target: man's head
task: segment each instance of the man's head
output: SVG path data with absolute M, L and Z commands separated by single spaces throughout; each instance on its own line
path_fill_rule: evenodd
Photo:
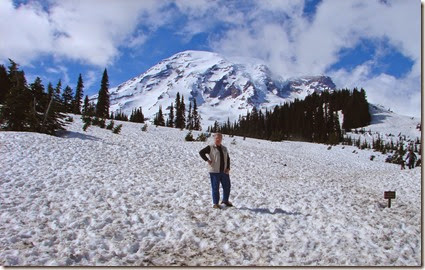
M 221 133 L 217 133 L 214 135 L 215 143 L 217 146 L 220 146 L 222 142 L 222 135 Z

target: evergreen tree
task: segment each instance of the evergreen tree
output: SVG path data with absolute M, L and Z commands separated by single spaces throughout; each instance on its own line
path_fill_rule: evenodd
M 73 99 L 72 91 L 71 87 L 67 86 L 66 87 L 62 95 L 63 108 L 63 112 L 67 113 L 71 113 L 73 112 L 72 108 L 73 109 L 72 103 Z
M 189 107 L 188 118 L 186 128 L 189 130 L 193 130 L 193 124 L 192 109 L 192 102 L 190 101 Z
M 167 124 L 168 122 L 167 127 L 174 127 L 174 110 L 172 102 L 169 109 L 170 110 L 169 112 L 169 116 L 167 122 Z
M 360 93 L 359 94 L 359 108 L 360 126 L 366 126 L 370 124 L 371 120 L 371 116 L 369 110 L 369 105 L 367 101 L 366 93 L 364 89 L 361 89 Z
M 59 80 L 56 90 L 49 84 L 49 93 L 44 93 L 44 87 L 39 77 L 28 87 L 26 81 L 24 72 L 18 69 L 18 64 L 11 60 L 6 82 L 9 86 L 0 115 L 0 122 L 3 123 L 3 128 L 7 130 L 20 131 L 40 132 L 54 135 L 59 130 L 63 130 L 63 124 L 62 120 L 64 116 L 60 113 L 61 105 L 60 95 L 61 83 Z
M 183 95 L 180 101 L 180 95 L 178 92 L 177 95 L 175 105 L 176 112 L 175 127 L 177 128 L 184 129 L 185 127 L 185 108 L 184 99 Z
M 14 131 L 30 131 L 34 128 L 30 125 L 34 125 L 35 117 L 33 109 L 33 99 L 30 91 L 27 86 L 24 72 L 18 70 L 18 65 L 13 60 L 9 59 L 10 63 L 8 77 L 10 84 L 10 88 L 5 97 L 4 106 L 1 111 L 0 122 L 1 123 L 5 124 L 4 129 Z
M 63 106 L 60 95 L 62 84 L 60 79 L 54 89 L 49 82 L 48 89 L 48 93 L 49 101 L 45 112 L 44 113 L 43 121 L 40 129 L 44 133 L 48 134 L 53 135 L 59 130 L 63 130 L 63 119 L 65 116 L 61 113 Z
M 248 136 L 255 138 L 257 138 L 257 134 L 258 130 L 257 128 L 258 122 L 258 111 L 256 107 L 254 106 L 249 116 L 249 120 L 250 124 L 248 132 Z
M 90 102 L 90 101 L 87 95 L 86 95 L 83 106 L 82 111 L 82 117 L 81 117 L 83 121 L 89 124 L 91 124 L 91 117 L 95 116 L 95 107 L 94 103 Z
M 81 114 L 81 104 L 83 96 L 83 89 L 84 87 L 82 78 L 81 74 L 79 74 L 78 83 L 77 81 L 77 86 L 74 98 L 72 102 L 72 108 L 73 106 L 72 112 L 75 114 Z
M 192 131 L 188 131 L 190 132 L 186 135 L 185 140 L 186 141 L 195 141 L 195 139 L 193 137 Z
M 130 120 L 131 122 L 144 123 L 144 116 L 142 112 L 142 108 L 140 106 L 138 109 L 134 109 L 132 112 L 131 117 L 130 115 Z
M 99 91 L 97 104 L 96 107 L 96 116 L 99 118 L 108 118 L 109 114 L 109 107 L 110 103 L 109 98 L 109 90 L 108 92 L 109 85 L 109 81 L 107 71 L 105 67 L 101 82 L 101 87 Z
M 352 92 L 349 92 L 343 109 L 344 116 L 343 129 L 348 130 L 360 127 L 365 126 L 370 124 L 371 118 L 369 111 L 369 107 L 364 89 L 359 90 L 355 87 Z
M 56 106 L 55 109 L 61 111 L 63 111 L 63 102 L 61 98 L 62 87 L 62 83 L 60 78 L 54 90 L 53 94 L 55 103 L 54 105 Z
M 57 100 L 60 100 L 60 96 L 62 89 L 62 84 L 61 79 L 60 79 L 57 84 L 55 88 L 54 89 L 54 95 L 56 95 Z
M 82 115 L 85 116 L 89 116 L 89 108 L 90 104 L 89 103 L 89 99 L 87 95 L 86 96 L 84 100 L 84 103 L 82 111 Z
M 124 121 L 128 121 L 128 116 L 124 113 L 121 111 L 119 111 L 119 112 L 115 114 L 114 118 L 115 120 Z M 112 114 L 111 116 L 113 116 Z
M 162 107 L 160 104 L 159 109 L 159 110 L 155 118 L 154 119 L 154 125 L 161 126 L 165 126 L 165 123 L 162 111 Z
M 193 129 L 196 130 L 202 130 L 200 120 L 200 116 L 197 110 L 197 106 L 196 99 L 194 99 L 193 112 L 192 111 L 193 125 Z
M 178 91 L 177 93 L 175 103 L 175 108 L 176 112 L 175 119 L 174 127 L 178 128 L 179 127 L 181 126 L 181 121 L 180 104 L 180 95 Z
M 341 141 L 343 140 L 339 121 L 338 116 L 336 112 L 330 112 L 330 115 L 332 115 L 332 125 L 329 130 L 328 143 L 331 144 L 337 144 Z
M 211 132 L 215 133 L 219 131 L 219 125 L 217 119 L 214 123 L 214 125 L 211 129 L 210 128 Z
M 319 105 L 315 112 L 314 116 L 314 120 L 313 124 L 314 128 L 314 136 L 313 141 L 316 142 L 322 143 L 326 141 L 326 135 L 325 127 L 324 114 L 323 107 L 320 105 Z
M 184 97 L 182 94 L 180 105 L 181 121 L 182 119 L 181 126 L 178 128 L 184 129 L 186 124 L 185 106 L 184 100 Z
M 34 100 L 35 110 L 38 112 L 44 113 L 42 112 L 44 112 L 48 102 L 47 98 L 47 94 L 45 92 L 45 88 L 40 78 L 38 76 L 32 84 L 30 84 L 30 88 L 35 101 Z
M 6 97 L 10 90 L 10 81 L 7 72 L 6 68 L 2 65 L 0 65 L 0 104 L 4 104 Z
M 41 131 L 41 125 L 48 102 L 48 98 L 41 80 L 38 76 L 30 86 L 31 95 L 33 98 L 33 110 L 35 117 L 35 121 L 34 126 L 32 130 L 37 132 Z

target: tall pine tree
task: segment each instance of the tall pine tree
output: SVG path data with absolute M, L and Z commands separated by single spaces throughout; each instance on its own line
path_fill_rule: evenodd
M 60 112 L 62 104 L 60 98 L 61 81 L 60 80 L 55 90 L 49 82 L 49 92 L 45 93 L 43 84 L 38 76 L 28 88 L 26 81 L 24 72 L 18 69 L 18 65 L 14 61 L 10 60 L 10 65 L 6 83 L 0 86 L 9 85 L 9 89 L 6 89 L 6 96 L 0 112 L 0 121 L 3 125 L 2 128 L 6 130 L 40 132 L 55 135 L 57 130 L 63 130 L 63 125 L 62 118 L 64 117 Z
M 67 86 L 66 86 L 62 94 L 63 112 L 68 113 L 72 113 L 73 111 L 72 100 L 73 102 L 73 95 L 71 87 Z
M 79 74 L 78 83 L 77 81 L 77 86 L 74 98 L 72 102 L 72 112 L 75 114 L 81 114 L 81 105 L 83 97 L 83 89 L 84 87 L 82 78 L 81 74 Z
M 48 101 L 47 99 L 47 95 L 45 92 L 45 88 L 40 78 L 38 76 L 31 85 L 30 83 L 30 88 L 35 101 L 35 108 L 37 112 L 39 112 L 43 113 Z
M 48 98 L 41 80 L 38 76 L 30 86 L 31 94 L 33 98 L 33 109 L 35 116 L 36 121 L 33 130 L 38 132 L 42 130 L 40 129 L 43 119 L 44 113 L 48 103 Z
M 172 102 L 169 109 L 170 110 L 169 112 L 169 116 L 167 121 L 168 125 L 166 126 L 170 127 L 174 127 L 174 110 Z
M 88 96 L 86 94 L 86 98 L 85 96 L 82 112 L 82 115 L 86 117 L 90 117 L 95 115 L 95 106 L 89 100 Z
M 192 103 L 190 100 L 189 106 L 188 117 L 187 122 L 186 129 L 191 130 L 193 130 L 193 124 L 192 109 Z
M 99 91 L 97 104 L 96 107 L 96 117 L 105 119 L 109 117 L 109 107 L 110 103 L 109 98 L 109 81 L 107 71 L 105 67 L 105 69 L 102 77 L 101 86 L 101 87 Z
M 0 104 L 2 104 L 5 102 L 6 96 L 8 93 L 10 89 L 10 83 L 6 68 L 2 65 L 0 65 Z
M 65 117 L 61 112 L 63 108 L 63 104 L 62 103 L 60 94 L 62 85 L 61 80 L 59 80 L 55 88 L 52 87 L 51 83 L 49 83 L 48 88 L 48 93 L 49 101 L 46 110 L 45 110 L 42 124 L 41 128 L 41 132 L 53 135 L 59 130 L 63 130 L 64 123 L 63 122 L 63 118 Z
M 184 96 L 182 94 L 180 105 L 181 122 L 181 124 L 178 128 L 184 129 L 186 124 L 185 106 L 184 100 Z
M 0 123 L 5 124 L 4 128 L 7 130 L 20 131 L 31 131 L 34 118 L 33 107 L 33 99 L 30 91 L 27 86 L 25 75 L 23 71 L 18 70 L 18 64 L 13 61 L 14 60 L 9 59 L 10 63 L 8 74 L 8 78 L 10 83 L 10 88 L 6 95 L 4 105 L 1 112 Z
M 182 106 L 182 102 L 180 99 L 180 95 L 178 91 L 176 98 L 175 105 L 176 112 L 175 121 L 175 127 L 178 128 L 183 129 L 185 128 L 184 111 L 184 102 Z M 183 101 L 183 96 L 182 99 Z
M 192 111 L 193 125 L 193 129 L 196 130 L 202 130 L 200 120 L 200 116 L 197 110 L 197 106 L 196 99 L 194 99 L 193 112 Z
M 160 104 L 159 109 L 159 110 L 155 118 L 154 119 L 154 124 L 158 126 L 165 126 L 165 123 L 162 110 L 162 106 Z
M 132 113 L 130 117 L 130 122 L 144 123 L 144 116 L 142 110 L 142 109 L 140 106 L 138 109 L 134 109 L 132 112 Z

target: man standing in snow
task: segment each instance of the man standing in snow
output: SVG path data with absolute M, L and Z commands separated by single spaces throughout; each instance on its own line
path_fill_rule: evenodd
M 413 151 L 413 149 L 410 149 L 408 155 L 407 153 L 406 162 L 408 158 L 409 159 L 408 163 L 409 169 L 413 169 L 415 166 L 415 162 L 417 158 Z
M 214 137 L 214 144 L 208 146 L 202 149 L 199 153 L 202 158 L 203 159 L 208 162 L 211 182 L 213 203 L 213 208 L 220 209 L 219 203 L 220 191 L 219 193 L 220 182 L 223 189 L 223 198 L 222 203 L 229 207 L 233 206 L 231 202 L 229 202 L 229 198 L 231 186 L 229 174 L 230 168 L 230 159 L 228 151 L 226 147 L 222 143 L 222 133 L 216 133 Z M 208 154 L 210 159 L 206 156 Z

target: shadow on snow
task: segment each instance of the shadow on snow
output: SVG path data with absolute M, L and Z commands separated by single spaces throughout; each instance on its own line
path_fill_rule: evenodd
M 279 208 L 277 208 L 272 212 L 271 213 L 270 209 L 264 208 L 252 208 L 242 207 L 237 209 L 242 210 L 246 210 L 251 211 L 256 213 L 265 214 L 277 214 L 294 215 L 301 215 L 301 213 L 299 212 L 289 212 Z
M 84 140 L 88 140 L 99 141 L 100 139 L 94 136 L 89 135 L 78 132 L 68 131 L 60 131 L 62 132 L 58 132 L 58 136 L 64 138 L 75 138 Z

